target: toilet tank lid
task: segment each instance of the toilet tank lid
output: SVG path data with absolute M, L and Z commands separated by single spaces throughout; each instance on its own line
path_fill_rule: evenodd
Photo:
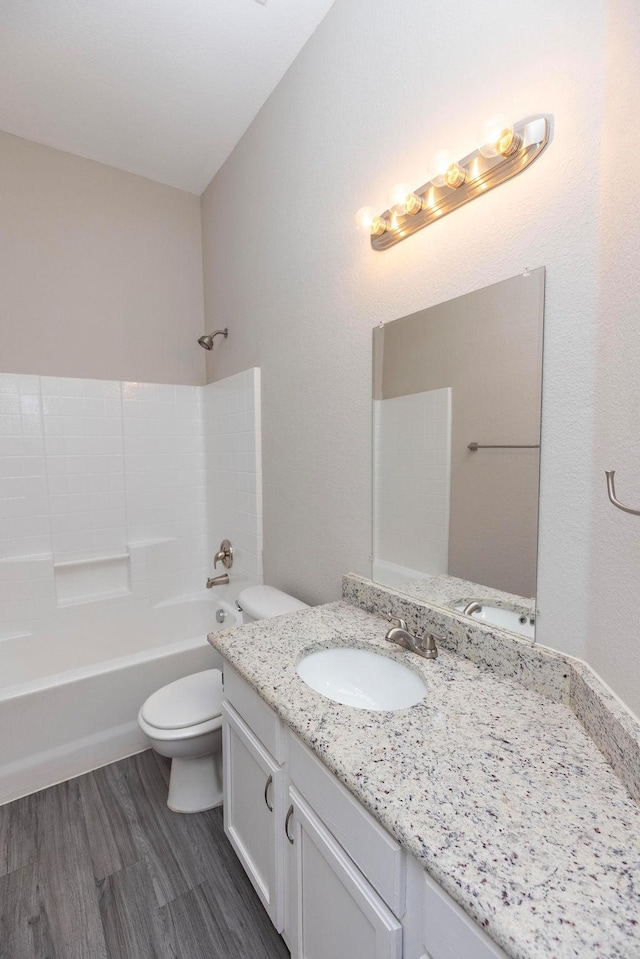
M 206 722 L 222 714 L 222 677 L 219 669 L 211 669 L 186 676 L 167 685 L 158 690 L 147 699 L 142 708 L 141 715 L 146 722 L 159 729 L 179 729 Z
M 243 588 L 238 597 L 238 603 L 242 610 L 255 619 L 264 619 L 309 608 L 307 604 L 274 587 L 266 585 L 259 585 Z

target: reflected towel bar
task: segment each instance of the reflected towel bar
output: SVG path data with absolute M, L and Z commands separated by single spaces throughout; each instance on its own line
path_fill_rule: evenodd
M 540 444 L 528 445 L 515 445 L 511 444 L 503 445 L 486 444 L 486 445 L 475 442 L 469 443 L 467 448 L 471 451 L 476 451 L 480 449 L 540 449 Z
M 615 490 L 614 480 L 615 470 L 607 470 L 605 472 L 607 484 L 607 489 L 609 498 L 612 504 L 619 509 L 627 513 L 634 515 L 640 515 L 640 510 L 635 509 L 625 506 L 617 500 Z

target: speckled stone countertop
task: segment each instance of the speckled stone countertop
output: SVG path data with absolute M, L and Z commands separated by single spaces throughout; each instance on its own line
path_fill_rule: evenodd
M 466 604 L 472 600 L 478 600 L 531 614 L 535 613 L 535 600 L 506 592 L 445 574 L 425 575 L 418 579 L 409 581 L 395 588 L 400 592 L 408 596 L 447 608 L 455 608 L 456 604 Z
M 640 811 L 569 708 L 443 649 L 435 663 L 391 646 L 383 638 L 389 625 L 383 618 L 339 602 L 209 635 L 209 641 L 392 835 L 416 857 L 439 883 L 513 959 L 640 959 Z M 313 691 L 298 677 L 294 666 L 305 651 L 338 645 L 372 648 L 413 668 L 423 676 L 427 687 L 425 701 L 411 708 L 392 712 L 364 711 L 336 704 Z

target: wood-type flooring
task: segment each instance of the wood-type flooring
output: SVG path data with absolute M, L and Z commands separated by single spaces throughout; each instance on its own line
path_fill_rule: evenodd
M 172 813 L 166 805 L 169 764 L 150 750 L 0 807 L 0 959 L 289 959 L 289 953 L 272 926 L 256 894 L 224 834 L 221 809 L 189 815 Z

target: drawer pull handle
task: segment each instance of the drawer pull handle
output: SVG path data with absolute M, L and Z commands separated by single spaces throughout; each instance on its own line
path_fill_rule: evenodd
M 273 780 L 273 776 L 269 775 L 265 785 L 264 794 L 264 800 L 266 805 L 270 812 L 273 812 L 273 805 L 270 804 L 268 797 L 268 793 L 269 789 L 272 784 Z
M 289 823 L 294 811 L 293 803 L 289 808 L 286 816 L 285 823 L 285 833 L 287 838 L 292 845 L 294 844 L 294 839 L 290 836 L 288 826 L 289 828 Z

